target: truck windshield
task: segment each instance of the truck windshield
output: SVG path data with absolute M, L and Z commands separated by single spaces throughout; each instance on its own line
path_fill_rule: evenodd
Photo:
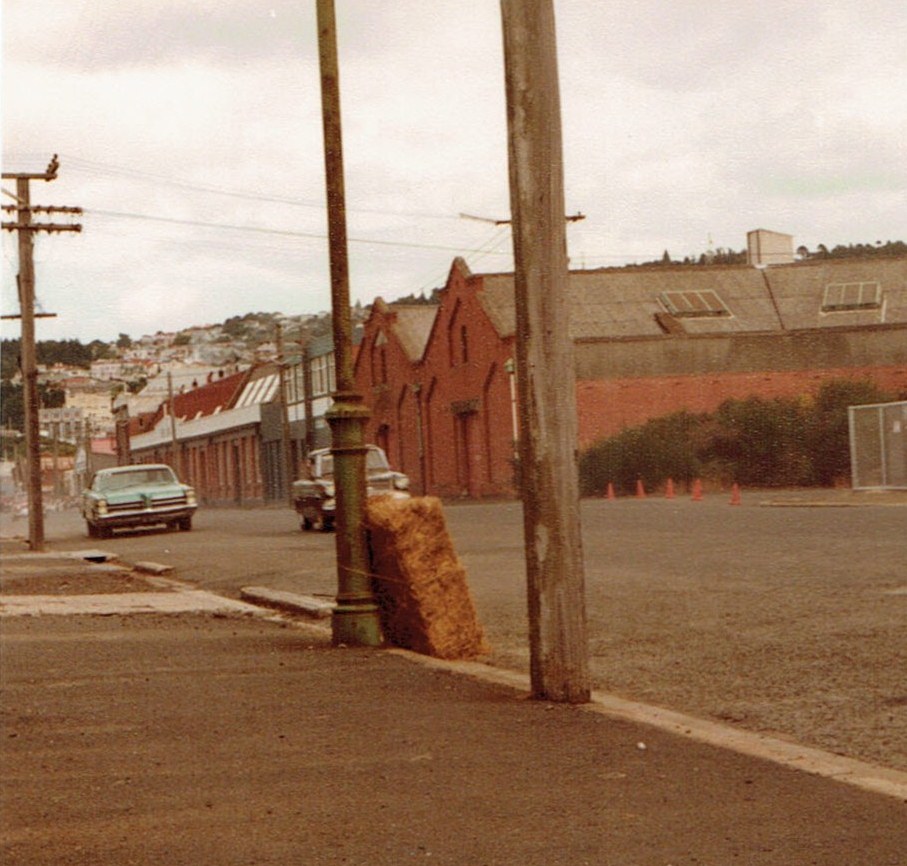
M 384 471 L 388 469 L 388 463 L 382 451 L 374 448 L 370 448 L 367 453 L 366 462 L 366 468 L 367 472 Z M 320 477 L 333 477 L 333 454 L 324 454 L 320 460 Z

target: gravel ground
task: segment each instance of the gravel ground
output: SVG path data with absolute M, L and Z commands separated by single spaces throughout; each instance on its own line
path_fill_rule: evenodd
M 712 497 L 708 502 L 649 500 L 585 501 L 583 514 L 590 665 L 595 689 L 725 722 L 907 771 L 907 509 L 872 500 L 869 507 L 760 508 L 754 494 L 747 507 L 728 508 L 726 498 Z M 512 597 L 525 598 L 521 565 L 508 575 L 498 564 L 509 553 L 517 563 L 521 553 L 519 508 L 501 505 L 449 508 L 449 522 L 468 571 L 481 618 L 494 649 L 494 664 L 528 670 L 526 616 L 514 617 Z M 478 550 L 465 529 L 495 520 L 486 508 L 496 509 L 498 537 L 509 537 L 510 545 Z M 792 505 L 797 496 L 775 495 L 772 500 Z M 475 511 L 468 521 L 458 511 Z
M 698 504 L 687 497 L 583 501 L 582 507 L 590 665 L 595 688 L 625 697 L 728 723 L 907 771 L 907 494 L 854 494 L 849 491 L 743 491 L 741 507 L 728 507 L 728 495 L 708 495 Z M 236 598 L 241 587 L 254 584 L 288 591 L 330 595 L 336 588 L 333 534 L 301 533 L 290 508 L 200 509 L 193 533 L 133 533 L 103 542 L 126 562 L 153 560 L 174 565 L 174 577 Z M 464 563 L 478 612 L 493 648 L 492 663 L 525 672 L 529 668 L 521 510 L 517 502 L 448 504 L 444 509 L 455 547 Z M 48 536 L 56 550 L 85 546 L 84 529 L 74 512 L 48 516 Z

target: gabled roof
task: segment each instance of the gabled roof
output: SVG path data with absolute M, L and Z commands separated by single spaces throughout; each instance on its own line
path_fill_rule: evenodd
M 392 329 L 402 346 L 409 360 L 414 362 L 421 360 L 424 354 L 434 321 L 438 312 L 439 304 L 422 304 L 416 305 L 390 304 L 390 311 L 394 318 Z
M 439 308 L 438 303 L 413 304 L 386 302 L 381 298 L 377 298 L 372 306 L 369 322 L 380 317 L 387 323 L 386 329 L 392 332 L 400 344 L 408 360 L 412 363 L 420 361 L 424 354 Z M 382 327 L 379 323 L 376 327 Z

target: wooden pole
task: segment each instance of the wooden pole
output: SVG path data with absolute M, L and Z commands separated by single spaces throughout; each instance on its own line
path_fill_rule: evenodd
M 182 480 L 182 475 L 178 450 L 178 444 L 176 424 L 174 390 L 173 392 L 172 371 L 167 371 L 168 395 L 168 403 L 170 419 L 171 444 L 172 454 L 172 467 L 177 476 Z
M 296 467 L 292 449 L 287 390 L 287 371 L 288 367 L 285 357 L 282 325 L 276 322 L 275 329 L 275 339 L 277 351 L 279 381 L 278 382 L 278 394 L 281 416 L 282 446 L 284 458 L 286 485 L 285 493 L 291 506 L 293 505 L 293 482 L 297 476 Z
M 590 693 L 576 449 L 577 437 L 573 352 L 570 329 L 560 113 L 553 0 L 501 0 L 504 41 L 511 202 L 515 264 L 517 376 L 520 399 L 520 451 L 530 637 L 530 669 L 533 698 L 576 703 L 588 701 Z
M 32 219 L 30 204 L 30 177 L 16 177 L 16 186 L 18 203 L 17 220 L 22 227 L 18 232 L 19 286 L 21 321 L 21 360 L 27 464 L 28 519 L 29 527 L 29 546 L 32 551 L 43 551 L 45 544 L 43 502 L 41 483 L 39 403 L 37 387 L 37 370 L 34 313 L 34 289 L 33 234 L 29 229 Z
M 59 463 L 59 432 L 60 422 L 55 420 L 52 424 L 52 450 L 53 472 L 53 492 L 56 497 L 62 496 L 62 487 Z
M 305 434 L 304 459 L 308 457 L 309 453 L 315 449 L 314 407 L 312 390 L 313 386 L 311 363 L 309 356 L 307 339 L 300 339 L 299 344 L 300 361 L 302 369 L 303 401 L 305 420 Z

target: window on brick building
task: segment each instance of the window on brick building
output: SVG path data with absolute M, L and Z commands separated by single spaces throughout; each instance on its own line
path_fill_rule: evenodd
M 821 312 L 840 312 L 877 309 L 881 307 L 881 288 L 879 283 L 874 281 L 865 282 L 833 283 L 825 286 Z
M 458 301 L 455 306 L 447 325 L 447 339 L 449 363 L 451 367 L 464 363 L 463 358 L 465 334 L 465 326 L 459 322 L 460 316 L 460 302 Z
M 386 338 L 383 332 L 379 332 L 376 336 L 372 344 L 371 355 L 371 375 L 373 384 L 386 384 L 388 380 L 387 358 L 386 351 Z

